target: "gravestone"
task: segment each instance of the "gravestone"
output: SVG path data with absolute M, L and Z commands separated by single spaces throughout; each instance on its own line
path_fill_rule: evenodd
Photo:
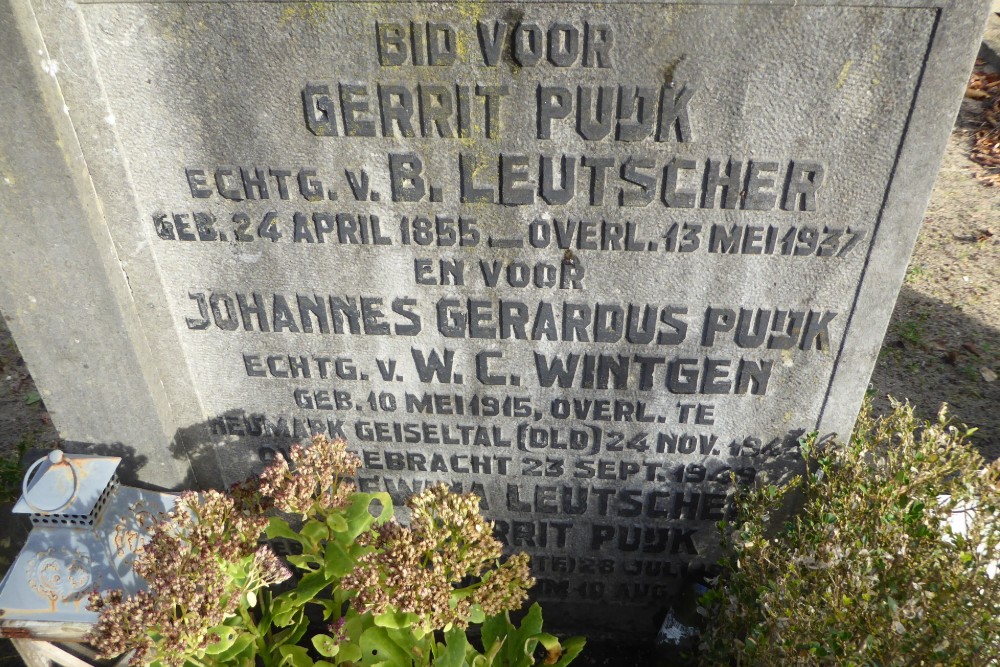
M 848 435 L 867 384 L 980 36 L 988 1 L 599 3 L 499 2 L 201 2 L 1 0 L 0 5 L 0 303 L 62 436 L 91 449 L 119 451 L 136 462 L 135 478 L 157 486 L 207 486 L 237 481 L 312 432 L 345 436 L 364 461 L 360 487 L 403 496 L 437 480 L 479 493 L 504 542 L 532 554 L 540 599 L 572 609 L 577 624 L 653 628 L 682 582 L 711 571 L 716 522 L 727 515 L 732 487 L 794 464 L 796 438 L 809 431 Z

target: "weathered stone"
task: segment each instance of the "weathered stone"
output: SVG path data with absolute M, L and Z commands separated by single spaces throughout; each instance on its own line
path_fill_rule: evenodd
M 994 70 L 1000 71 L 1000 1 L 993 0 L 989 16 L 979 52 L 979 57 L 984 59 Z
M 439 479 L 479 493 L 505 542 L 533 554 L 540 598 L 568 602 L 581 620 L 611 627 L 646 616 L 653 631 L 680 581 L 708 571 L 715 556 L 714 522 L 727 516 L 731 487 L 794 465 L 796 437 L 807 431 L 848 434 L 863 395 L 978 42 L 988 1 L 836 6 L 829 3 L 475 3 L 35 2 L 3 0 L 0 22 L 0 220 L 0 303 L 64 438 L 143 456 L 138 478 L 162 486 L 219 484 L 239 479 L 314 430 L 345 436 L 367 464 L 358 484 L 399 496 Z

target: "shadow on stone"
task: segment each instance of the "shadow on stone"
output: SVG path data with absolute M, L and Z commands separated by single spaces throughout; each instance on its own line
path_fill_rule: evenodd
M 184 488 L 222 488 L 260 472 L 266 464 L 298 442 L 305 442 L 314 433 L 323 432 L 332 435 L 326 421 L 321 422 L 325 428 L 320 428 L 317 421 L 312 429 L 297 421 L 291 422 L 282 418 L 275 421 L 240 410 L 231 410 L 208 421 L 177 430 L 170 450 L 174 458 L 188 462 L 190 469 Z

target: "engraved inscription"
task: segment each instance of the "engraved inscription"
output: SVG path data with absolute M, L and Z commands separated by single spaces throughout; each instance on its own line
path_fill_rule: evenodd
M 147 114 L 117 113 L 119 138 L 134 170 L 137 224 L 152 248 L 164 290 L 148 304 L 173 324 L 205 424 L 204 447 L 236 481 L 315 432 L 346 439 L 365 464 L 356 481 L 363 491 L 387 491 L 396 503 L 437 481 L 478 495 L 502 542 L 532 555 L 539 598 L 648 608 L 666 604 L 684 580 L 713 574 L 719 521 L 731 516 L 735 487 L 778 475 L 796 464 L 798 437 L 816 426 L 848 327 L 906 118 L 871 81 L 910 81 L 923 52 L 919 40 L 891 45 L 876 59 L 861 38 L 902 20 L 926 37 L 933 21 L 921 10 L 754 5 L 736 22 L 731 6 L 536 4 L 520 8 L 488 2 L 469 7 L 432 2 L 418 16 L 398 4 L 330 3 L 319 12 L 269 3 L 192 6 L 183 21 L 159 4 L 118 10 L 94 3 L 85 11 L 123 15 L 93 31 L 107 63 L 131 50 L 170 55 L 173 65 L 149 77 L 117 68 L 107 83 L 111 104 L 126 107 L 149 78 L 164 92 Z M 795 26 L 829 24 L 828 41 L 855 63 L 844 81 L 842 62 L 814 57 Z M 236 39 L 244 48 L 207 54 L 203 47 Z M 152 151 L 143 138 L 158 133 L 172 150 Z

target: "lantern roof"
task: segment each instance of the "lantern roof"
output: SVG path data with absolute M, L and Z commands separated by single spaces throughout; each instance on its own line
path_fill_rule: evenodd
M 67 455 L 59 450 L 54 450 L 31 466 L 40 470 L 29 480 L 33 471 L 30 467 L 25 476 L 22 495 L 12 510 L 13 513 L 28 513 L 36 515 L 60 517 L 51 522 L 67 523 L 61 519 L 84 520 L 100 512 L 102 498 L 111 487 L 117 485 L 116 471 L 121 461 L 120 457 L 75 454 Z M 48 523 L 48 521 L 33 521 L 33 523 Z

